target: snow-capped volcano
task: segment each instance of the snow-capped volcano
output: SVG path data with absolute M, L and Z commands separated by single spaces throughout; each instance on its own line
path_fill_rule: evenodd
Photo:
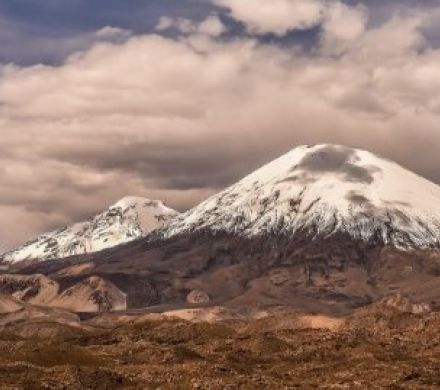
M 44 234 L 19 248 L 0 256 L 5 262 L 16 262 L 31 259 L 45 260 L 95 252 L 134 240 L 145 235 L 161 226 L 167 221 L 178 214 L 175 210 L 170 209 L 160 201 L 137 197 L 125 197 L 102 213 L 85 222 L 77 223 L 68 227 L 63 227 L 52 232 Z
M 304 233 L 313 238 L 330 236 L 339 232 L 345 233 L 356 240 L 380 242 L 402 248 L 424 248 L 439 247 L 440 235 L 440 187 L 392 162 L 365 151 L 334 145 L 299 146 L 298 147 L 249 175 L 239 182 L 207 200 L 198 206 L 172 220 L 161 232 L 165 238 L 200 230 L 222 231 L 251 237 L 275 233 L 293 235 L 298 232 Z

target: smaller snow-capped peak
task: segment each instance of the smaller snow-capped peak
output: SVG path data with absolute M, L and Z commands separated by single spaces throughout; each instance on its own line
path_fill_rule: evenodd
M 165 206 L 163 202 L 159 200 L 151 200 L 147 198 L 134 196 L 128 196 L 121 199 L 109 208 L 117 208 L 126 209 L 132 207 L 141 207 L 145 206 L 152 207 L 165 210 L 171 210 L 166 206 Z
M 166 221 L 178 214 L 175 210 L 169 208 L 161 200 L 151 200 L 146 198 L 131 196 L 123 198 L 109 208 L 110 214 L 114 210 L 121 210 L 123 214 L 127 219 L 136 220 L 139 227 L 143 232 L 147 233 L 159 227 Z
M 95 252 L 134 240 L 143 236 L 160 227 L 170 219 L 176 216 L 178 212 L 166 206 L 163 202 L 140 197 L 129 196 L 122 199 L 103 212 L 84 222 L 76 223 L 67 227 L 63 227 L 52 232 L 46 233 L 26 244 L 1 256 L 4 261 L 13 263 L 29 259 L 47 260 Z
M 354 239 L 366 242 L 373 240 L 403 248 L 414 247 L 421 248 L 440 247 L 440 187 L 392 162 L 366 151 L 337 145 L 323 145 L 309 146 L 305 145 L 296 148 L 252 173 L 237 183 L 176 218 L 159 231 L 164 238 L 200 230 L 221 231 L 250 237 L 276 233 L 293 236 L 297 233 L 304 233 L 312 237 L 327 237 L 339 232 L 347 234 Z

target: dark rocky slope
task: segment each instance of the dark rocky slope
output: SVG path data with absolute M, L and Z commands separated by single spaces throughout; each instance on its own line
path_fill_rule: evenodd
M 280 305 L 291 306 L 315 312 L 342 313 L 398 293 L 435 308 L 440 305 L 440 255 L 436 250 L 402 251 L 391 246 L 364 244 L 342 234 L 310 240 L 307 235 L 268 237 L 241 238 L 227 234 L 212 234 L 207 231 L 175 237 L 165 241 L 139 241 L 95 254 L 79 257 L 34 264 L 9 270 L 23 274 L 44 274 L 61 285 L 61 292 L 92 276 L 97 276 L 112 283 L 127 295 L 127 308 L 143 308 L 162 305 L 166 308 L 187 306 L 187 296 L 193 291 L 203 292 L 211 300 L 203 305 L 216 304 L 239 307 L 256 307 L 261 308 Z M 81 272 L 62 272 L 76 268 Z

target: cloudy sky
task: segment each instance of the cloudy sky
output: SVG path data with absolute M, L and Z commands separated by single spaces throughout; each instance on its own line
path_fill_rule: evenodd
M 440 4 L 437 0 L 152 0 L 0 0 L 0 251 L 10 248 L 44 231 L 82 219 L 106 207 L 127 194 L 162 199 L 179 210 L 188 208 L 266 162 L 300 144 L 337 143 L 368 149 L 390 158 L 440 184 Z

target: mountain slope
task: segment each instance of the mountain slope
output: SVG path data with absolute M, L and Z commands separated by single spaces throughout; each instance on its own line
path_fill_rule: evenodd
M 313 147 L 301 146 L 284 155 L 251 174 L 239 182 L 171 221 L 160 233 L 167 238 L 196 231 L 226 232 L 248 237 L 276 234 L 292 235 L 298 232 L 304 233 L 311 237 L 324 237 L 344 232 L 354 239 L 366 242 L 379 242 L 393 245 L 399 248 L 439 248 L 440 230 L 440 187 L 392 162 L 365 151 L 334 145 L 318 145 Z
M 9 265 L 8 272 L 24 275 L 44 275 L 60 285 L 60 295 L 66 291 L 70 301 L 89 302 L 90 295 L 81 283 L 89 284 L 89 278 L 103 278 L 106 286 L 114 286 L 119 291 L 98 286 L 96 294 L 104 306 L 93 306 L 90 310 L 112 309 L 126 305 L 127 309 L 167 310 L 187 307 L 220 305 L 245 311 L 282 306 L 318 313 L 338 315 L 350 312 L 355 308 L 400 295 L 413 303 L 416 311 L 422 308 L 440 309 L 440 249 L 438 240 L 440 229 L 440 192 L 439 187 L 391 162 L 364 151 L 331 145 L 320 145 L 312 147 L 299 147 L 246 177 L 241 181 L 189 211 L 170 219 L 165 225 L 139 240 L 107 250 L 52 262 L 20 262 Z M 109 306 L 102 297 L 110 290 L 115 292 Z M 13 280 L 7 283 L 5 291 L 17 288 Z M 28 284 L 20 283 L 22 290 L 28 292 Z
M 18 262 L 23 260 L 34 259 L 44 260 L 94 252 L 128 242 L 143 236 L 159 227 L 167 220 L 177 215 L 176 211 L 169 208 L 159 201 L 136 197 L 127 197 L 122 199 L 107 210 L 85 222 L 77 223 L 69 227 L 64 227 L 42 235 L 35 240 L 3 255 L 3 260 L 7 262 Z

